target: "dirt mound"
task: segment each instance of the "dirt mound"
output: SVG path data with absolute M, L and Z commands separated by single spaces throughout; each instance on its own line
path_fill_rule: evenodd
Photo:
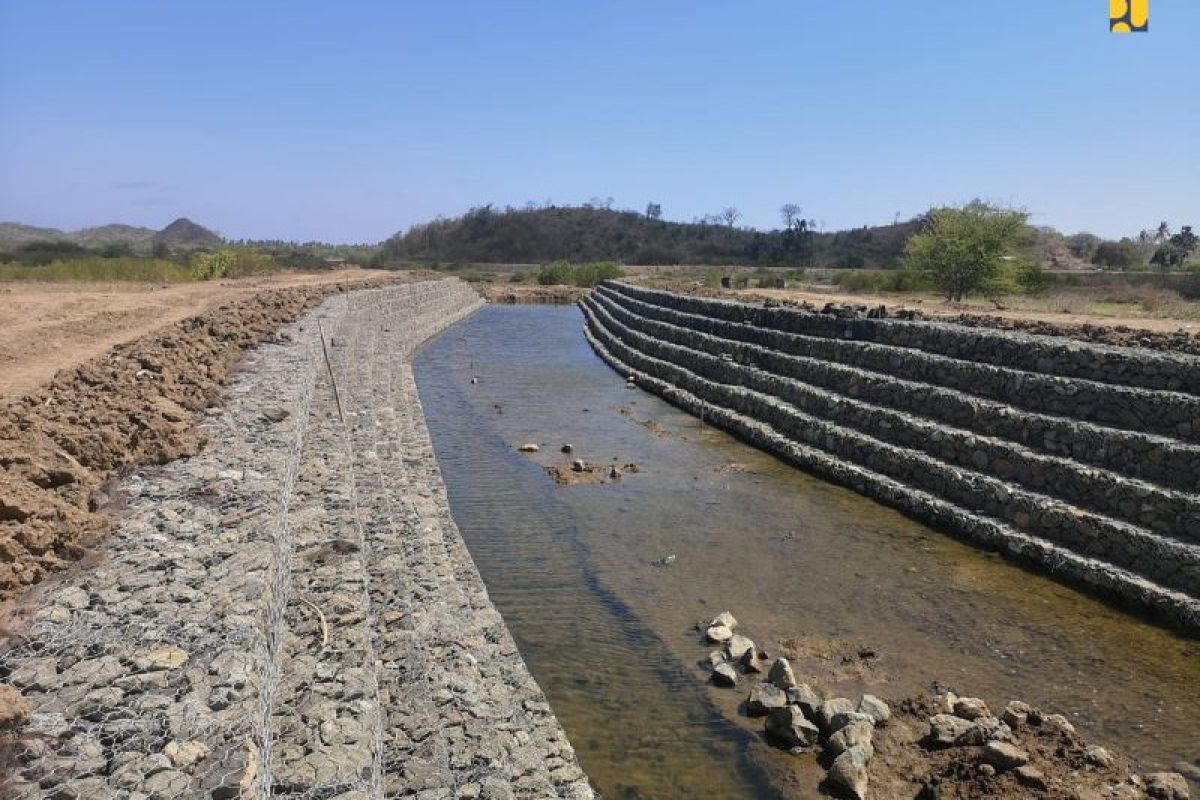
M 1015 702 L 1008 708 L 1020 709 L 1018 713 L 1004 712 L 1004 725 L 1011 731 L 1000 738 L 1028 760 L 1015 769 L 1011 763 L 993 767 L 982 742 L 937 748 L 929 743 L 930 719 L 936 715 L 948 713 L 947 695 L 925 695 L 904 700 L 895 707 L 890 722 L 877 731 L 874 743 L 876 758 L 871 762 L 870 775 L 873 796 L 879 798 L 924 798 L 928 800 L 972 800 L 976 798 L 1036 798 L 1043 800 L 1098 800 L 1103 797 L 1144 797 L 1145 779 L 1132 771 L 1129 761 L 1099 747 L 1090 747 L 1063 718 Z
M 328 285 L 267 290 L 185 320 L 112 350 L 76 368 L 60 372 L 46 387 L 0 405 L 0 600 L 5 600 L 82 555 L 88 545 L 104 535 L 112 524 L 104 509 L 108 502 L 102 483 L 143 464 L 159 464 L 196 453 L 204 441 L 193 425 L 198 415 L 213 402 L 243 351 L 269 339 L 280 326 L 295 319 L 326 295 L 343 287 Z M 355 288 L 383 285 L 363 282 Z

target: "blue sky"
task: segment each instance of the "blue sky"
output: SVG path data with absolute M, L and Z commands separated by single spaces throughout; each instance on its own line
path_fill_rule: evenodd
M 663 204 L 665 217 L 687 220 L 734 204 L 748 226 L 774 227 L 783 202 L 796 202 L 828 229 L 880 223 L 976 196 L 1027 207 L 1036 223 L 1115 236 L 1168 221 L 1200 224 L 1200 1 L 1152 0 L 1149 34 L 1108 34 L 1106 0 L 983 2 L 963 0 L 740 3 L 557 0 L 541 2 L 364 2 L 0 0 L 0 219 L 69 228 L 118 221 L 159 227 L 183 214 L 233 237 L 376 241 L 411 224 L 478 204 L 571 203 L 612 196 L 617 207 L 643 208 L 649 199 Z

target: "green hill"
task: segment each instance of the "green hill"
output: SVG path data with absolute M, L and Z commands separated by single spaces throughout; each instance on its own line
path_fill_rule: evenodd
M 711 222 L 680 223 L 651 218 L 639 213 L 590 206 L 495 210 L 485 205 L 454 219 L 440 219 L 418 225 L 385 241 L 377 262 L 384 264 L 408 261 L 538 263 L 557 260 L 584 261 L 616 260 L 627 264 L 744 264 L 786 266 L 898 267 L 906 239 L 917 229 L 918 221 L 829 233 L 814 232 L 803 223 L 786 230 L 759 231 Z

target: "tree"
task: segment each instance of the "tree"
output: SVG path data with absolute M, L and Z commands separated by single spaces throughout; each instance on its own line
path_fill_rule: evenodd
M 647 204 L 645 215 L 648 219 L 657 220 L 661 218 L 662 214 L 662 207 L 660 203 L 651 202 Z
M 1081 232 L 1065 237 L 1066 245 L 1073 255 L 1085 261 L 1091 261 L 1101 241 L 1099 237 L 1093 234 L 1085 232 Z
M 1092 258 L 1092 262 L 1098 266 L 1122 270 L 1138 268 L 1144 264 L 1145 260 L 1143 252 L 1140 246 L 1129 238 L 1124 238 L 1119 241 L 1103 241 L 1098 245 Z
M 1191 226 L 1183 226 L 1180 232 L 1171 236 L 1156 249 L 1151 259 L 1152 263 L 1164 269 L 1178 268 L 1184 265 L 1200 240 L 1193 232 Z
M 741 212 L 735 207 L 730 206 L 723 209 L 718 216 L 727 226 L 732 228 L 741 216 Z
M 994 206 L 977 200 L 960 207 L 931 208 L 923 231 L 911 237 L 905 248 L 906 261 L 909 267 L 922 274 L 951 301 L 958 301 L 968 294 L 995 286 L 1005 261 L 1026 229 L 1027 211 Z
M 785 229 L 792 229 L 797 223 L 797 221 L 803 222 L 802 216 L 802 209 L 798 204 L 792 203 L 784 203 L 780 209 L 780 213 Z
M 170 249 L 166 242 L 161 241 L 157 241 L 153 244 L 151 253 L 152 257 L 158 259 L 167 259 L 171 257 Z

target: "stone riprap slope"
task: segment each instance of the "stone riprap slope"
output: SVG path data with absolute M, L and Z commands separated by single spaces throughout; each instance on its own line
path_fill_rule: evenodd
M 411 371 L 412 351 L 427 338 L 477 309 L 482 301 L 467 285 L 451 280 L 352 293 L 329 300 L 287 330 L 279 343 L 256 349 L 205 424 L 210 444 L 196 457 L 141 472 L 123 482 L 127 510 L 98 560 L 37 591 L 28 623 L 9 637 L 10 649 L 0 657 L 0 681 L 23 694 L 17 727 L 4 733 L 5 774 L 0 796 L 26 798 L 327 798 L 592 797 L 575 755 L 493 605 L 453 523 Z M 317 320 L 329 347 L 326 366 Z
M 796 309 L 762 307 L 651 290 L 621 282 L 607 282 L 582 302 L 589 340 L 604 359 L 648 390 L 810 471 L 854 489 L 920 519 L 1197 633 L 1200 627 L 1200 358 L 938 323 L 830 316 Z

